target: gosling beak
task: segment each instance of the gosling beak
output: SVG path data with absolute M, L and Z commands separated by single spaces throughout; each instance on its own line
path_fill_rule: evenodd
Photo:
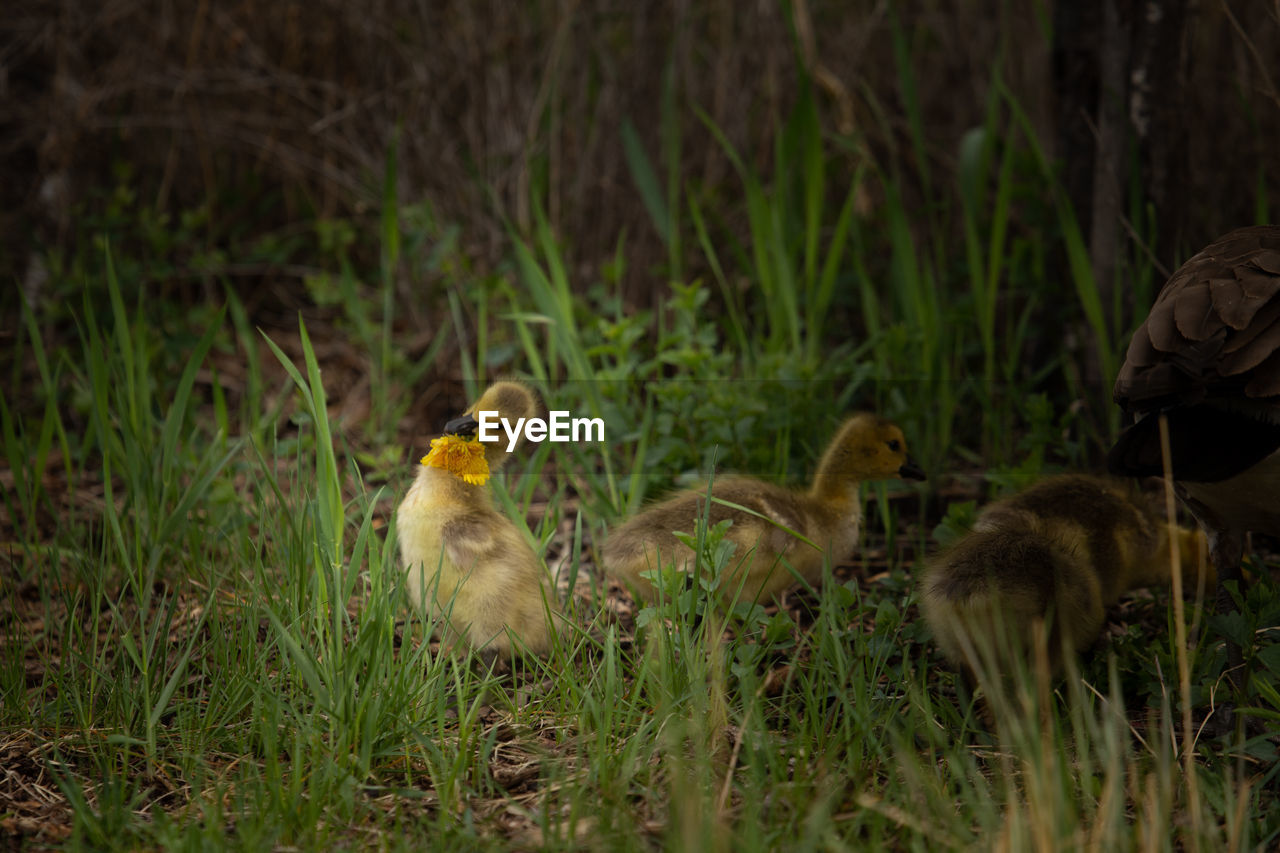
M 905 463 L 899 468 L 898 473 L 902 479 L 925 480 L 927 479 L 925 471 L 909 457 L 908 457 Z
M 468 414 L 451 420 L 445 424 L 442 433 L 462 436 L 473 435 L 477 430 L 479 423 L 474 417 Z

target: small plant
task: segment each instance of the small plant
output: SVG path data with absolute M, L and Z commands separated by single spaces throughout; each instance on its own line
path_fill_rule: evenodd
M 636 619 L 637 627 L 642 629 L 658 620 L 669 619 L 683 624 L 696 625 L 723 604 L 722 595 L 732 592 L 722 589 L 736 549 L 736 543 L 725 539 L 725 535 L 732 522 L 730 518 L 709 527 L 703 527 L 701 535 L 676 532 L 675 537 L 694 552 L 693 567 L 681 567 L 669 564 L 641 574 L 654 585 L 656 604 L 642 608 Z

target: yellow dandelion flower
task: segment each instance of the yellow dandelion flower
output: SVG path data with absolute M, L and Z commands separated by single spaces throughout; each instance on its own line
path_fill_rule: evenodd
M 483 444 L 477 439 L 471 440 L 455 435 L 444 435 L 431 441 L 431 450 L 420 460 L 424 466 L 441 468 L 473 485 L 484 485 L 490 474 Z

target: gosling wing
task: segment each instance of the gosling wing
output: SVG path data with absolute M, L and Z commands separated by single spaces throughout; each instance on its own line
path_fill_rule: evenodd
M 495 518 L 477 513 L 457 514 L 442 525 L 441 534 L 445 555 L 460 571 L 465 572 L 494 558 L 494 552 L 500 543 L 495 531 L 497 524 L 504 523 L 505 518 L 495 522 Z

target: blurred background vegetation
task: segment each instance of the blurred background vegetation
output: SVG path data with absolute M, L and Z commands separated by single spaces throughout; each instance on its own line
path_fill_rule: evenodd
M 955 443 L 992 462 L 1013 459 L 1012 424 L 1080 414 L 1083 452 L 1092 456 L 1115 424 L 1106 393 L 1134 320 L 1170 268 L 1229 227 L 1269 220 L 1280 171 L 1280 25 L 1275 4 L 1211 2 L 824 2 L 623 4 L 600 2 L 364 4 L 58 3 L 36 0 L 4 16 L 0 275 L 16 283 L 40 316 L 56 324 L 69 295 L 101 287 L 102 238 L 109 238 L 125 287 L 151 301 L 198 307 L 237 293 L 249 325 L 291 330 L 297 309 L 378 342 L 384 383 L 393 361 L 417 362 L 434 342 L 438 348 L 409 387 L 370 388 L 359 357 L 328 365 L 336 396 L 365 395 L 347 420 L 412 393 L 418 399 L 374 430 L 381 438 L 458 408 L 456 381 L 483 340 L 479 373 L 534 367 L 511 351 L 513 313 L 551 309 L 528 298 L 533 267 L 542 268 L 578 312 L 619 319 L 607 329 L 580 317 L 588 346 L 632 347 L 671 377 L 673 355 L 653 333 L 689 322 L 683 345 L 731 355 L 701 372 L 750 379 L 849 377 L 870 362 L 871 379 L 920 382 L 895 406 L 881 383 L 847 397 L 915 412 L 930 461 L 939 462 Z M 1048 415 L 999 397 L 1040 392 L 1053 402 Z M 5 333 L 17 329 L 17 289 L 4 288 Z M 34 376 L 18 364 L 10 370 L 23 388 Z M 587 379 L 569 366 L 547 378 Z

